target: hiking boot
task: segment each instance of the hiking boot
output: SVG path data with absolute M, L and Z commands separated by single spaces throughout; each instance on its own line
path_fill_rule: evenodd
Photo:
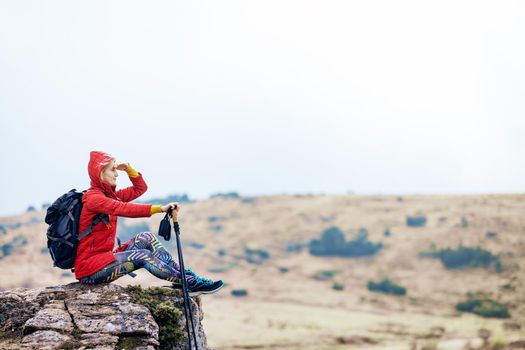
M 203 277 L 197 276 L 193 282 L 189 284 L 189 296 L 196 296 L 202 294 L 210 294 L 216 292 L 224 286 L 224 282 L 221 280 L 215 281 Z
M 222 280 L 214 281 L 213 280 L 198 276 L 192 271 L 191 267 L 185 271 L 188 280 L 188 276 L 192 276 L 195 279 L 191 282 L 188 282 L 188 291 L 189 296 L 196 296 L 202 294 L 210 294 L 216 292 L 224 286 L 224 282 Z M 182 289 L 182 279 L 180 278 L 173 282 L 172 283 L 172 288 Z

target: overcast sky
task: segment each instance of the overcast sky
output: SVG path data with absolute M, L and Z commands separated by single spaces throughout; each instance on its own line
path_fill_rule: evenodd
M 289 193 L 334 193 L 381 194 L 525 192 L 525 1 L 267 1 L 59 1 L 0 1 L 0 160 L 2 164 L 0 215 L 15 214 L 51 201 L 72 188 L 84 189 L 89 186 L 87 167 L 90 150 L 103 150 L 141 170 L 150 188 L 143 198 L 184 192 L 197 200 L 216 192 L 237 191 L 245 195 Z M 118 179 L 118 188 L 131 185 L 124 172 Z

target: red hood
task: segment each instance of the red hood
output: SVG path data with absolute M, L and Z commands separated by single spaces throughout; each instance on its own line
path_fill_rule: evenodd
M 104 193 L 108 194 L 112 194 L 112 197 L 116 197 L 115 196 L 116 185 L 110 185 L 101 181 L 100 174 L 106 164 L 108 164 L 114 157 L 107 153 L 102 151 L 90 151 L 90 159 L 88 165 L 88 170 L 89 176 L 91 180 L 91 188 L 96 188 L 101 189 Z

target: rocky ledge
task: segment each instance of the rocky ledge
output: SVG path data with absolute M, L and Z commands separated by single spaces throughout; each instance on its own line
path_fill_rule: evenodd
M 182 294 L 179 290 L 157 287 L 143 289 L 138 286 L 123 287 L 112 284 L 89 286 L 73 283 L 67 285 L 33 289 L 20 288 L 0 292 L 0 349 L 121 349 L 153 350 L 158 349 L 188 349 Z M 199 349 L 208 349 L 206 338 L 201 322 L 203 318 L 200 297 L 191 297 L 193 317 Z

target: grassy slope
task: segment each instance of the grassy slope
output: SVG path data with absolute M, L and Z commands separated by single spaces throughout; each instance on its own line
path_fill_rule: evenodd
M 441 324 L 449 332 L 472 336 L 480 326 L 487 326 L 503 337 L 512 337 L 512 332 L 503 330 L 501 321 L 465 315 L 460 317 L 454 310 L 454 304 L 462 299 L 467 291 L 487 291 L 497 300 L 511 303 L 512 318 L 525 327 L 525 244 L 524 195 L 420 196 L 403 196 L 402 202 L 395 196 L 283 196 L 256 197 L 256 204 L 245 204 L 237 200 L 214 199 L 184 205 L 179 217 L 183 240 L 199 242 L 206 246 L 201 250 L 186 245 L 184 251 L 186 266 L 207 277 L 224 279 L 228 285 L 219 294 L 206 296 L 204 308 L 210 345 L 225 348 L 240 344 L 279 344 L 330 343 L 338 335 L 363 334 L 385 341 L 404 342 Z M 10 241 L 15 235 L 23 235 L 30 241 L 0 261 L 0 288 L 50 285 L 75 281 L 66 271 L 52 268 L 49 254 L 39 252 L 45 245 L 46 224 L 26 224 L 0 237 L 0 244 Z M 321 231 L 333 225 L 338 226 L 350 240 L 360 227 L 367 227 L 371 242 L 382 242 L 386 246 L 377 256 L 357 259 L 312 257 L 306 250 L 294 253 L 286 250 L 289 243 L 305 243 L 319 236 Z M 438 247 L 479 246 L 499 255 L 508 270 L 499 274 L 482 269 L 463 271 L 445 270 L 439 260 L 417 258 L 417 253 L 428 248 L 433 243 Z M 407 288 L 407 297 L 396 297 L 369 292 L 366 287 L 368 279 L 378 280 L 386 277 Z M 245 248 L 264 249 L 270 253 L 271 259 L 260 265 L 250 264 L 245 259 Z M 137 278 L 124 277 L 114 283 L 120 284 L 137 283 L 145 285 L 166 285 L 142 270 Z M 428 220 L 425 228 L 408 228 L 405 223 L 406 215 L 424 212 Z M 41 211 L 13 217 L 0 218 L 0 223 L 27 222 L 33 217 L 43 220 L 45 213 Z M 155 232 L 162 215 L 144 219 L 125 219 L 129 225 L 145 220 Z M 326 282 L 311 278 L 320 270 L 336 270 L 335 276 Z M 230 296 L 231 289 L 248 289 L 249 295 L 243 299 Z M 227 271 L 212 274 L 206 270 L 219 266 L 235 266 Z M 331 288 L 334 281 L 344 284 L 344 291 L 336 291 Z M 487 230 L 497 232 L 497 238 L 485 238 Z M 219 223 L 223 229 L 219 234 L 209 228 Z M 469 223 L 467 228 L 460 227 L 461 217 L 465 217 Z M 174 238 L 166 246 L 174 253 Z M 216 223 L 208 221 L 211 216 L 221 217 Z M 383 233 L 387 226 L 392 235 L 386 238 Z M 221 248 L 227 253 L 223 257 L 216 254 Z M 501 288 L 509 282 L 514 290 Z M 284 273 L 278 270 L 287 267 L 290 272 Z

